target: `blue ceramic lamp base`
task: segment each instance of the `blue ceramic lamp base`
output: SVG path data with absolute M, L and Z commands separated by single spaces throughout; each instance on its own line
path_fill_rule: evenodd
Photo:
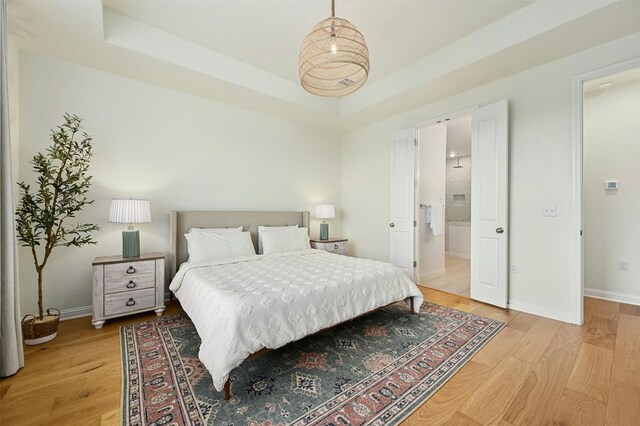
M 329 238 L 329 228 L 328 223 L 321 223 L 320 226 L 320 237 L 319 235 L 320 240 L 328 240 Z
M 135 230 L 123 230 L 122 233 L 122 245 L 123 249 L 122 254 L 123 258 L 140 257 L 140 248 L 139 231 Z

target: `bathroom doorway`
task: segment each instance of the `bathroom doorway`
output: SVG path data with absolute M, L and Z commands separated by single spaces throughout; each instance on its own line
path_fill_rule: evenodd
M 471 115 L 471 156 L 468 168 L 471 172 L 471 190 L 467 197 L 457 197 L 459 203 L 468 204 L 471 214 L 470 237 L 470 298 L 504 308 L 508 306 L 508 285 L 509 193 L 508 100 L 501 100 L 490 104 L 472 108 L 422 123 L 414 127 L 392 132 L 390 140 L 390 168 L 389 261 L 418 284 L 437 285 L 432 280 L 447 275 L 446 258 L 446 162 L 452 148 L 447 146 L 448 122 Z M 439 204 L 440 208 L 429 209 L 428 204 Z M 462 155 L 459 164 L 464 168 Z M 435 216 L 438 226 L 432 224 Z
M 471 201 L 471 163 L 472 118 L 471 114 L 451 119 L 444 119 L 437 123 L 419 129 L 419 144 L 417 166 L 419 172 L 416 198 L 419 204 L 417 219 L 417 259 L 420 285 L 459 295 L 470 297 Z

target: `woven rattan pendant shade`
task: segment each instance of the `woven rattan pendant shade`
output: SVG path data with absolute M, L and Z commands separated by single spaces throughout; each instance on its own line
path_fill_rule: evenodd
M 348 21 L 334 16 L 332 0 L 332 16 L 316 24 L 303 42 L 299 57 L 299 74 L 302 87 L 309 92 L 316 95 L 332 97 L 339 97 L 349 94 L 361 87 L 367 81 L 369 70 L 369 54 L 365 39 L 355 26 Z

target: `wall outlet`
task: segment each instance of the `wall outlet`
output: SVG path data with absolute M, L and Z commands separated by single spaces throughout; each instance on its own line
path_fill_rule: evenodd
M 510 268 L 510 272 L 513 273 L 517 273 L 518 271 L 518 265 L 516 264 L 512 264 Z
M 628 260 L 618 260 L 618 269 L 621 270 L 628 270 Z
M 546 206 L 548 207 L 543 207 L 542 217 L 556 217 L 557 215 L 557 206 Z

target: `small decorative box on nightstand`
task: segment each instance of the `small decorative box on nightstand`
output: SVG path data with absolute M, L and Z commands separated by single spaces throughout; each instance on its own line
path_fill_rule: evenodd
M 330 238 L 327 240 L 310 239 L 311 248 L 323 250 L 333 253 L 343 255 L 347 255 L 348 239 L 342 238 Z
M 140 312 L 154 310 L 157 315 L 162 315 L 165 309 L 164 300 L 164 255 L 160 253 L 151 253 L 133 258 L 124 258 L 120 256 L 98 257 L 93 261 L 93 314 L 92 323 L 97 330 L 102 327 L 107 319 L 119 317 Z

